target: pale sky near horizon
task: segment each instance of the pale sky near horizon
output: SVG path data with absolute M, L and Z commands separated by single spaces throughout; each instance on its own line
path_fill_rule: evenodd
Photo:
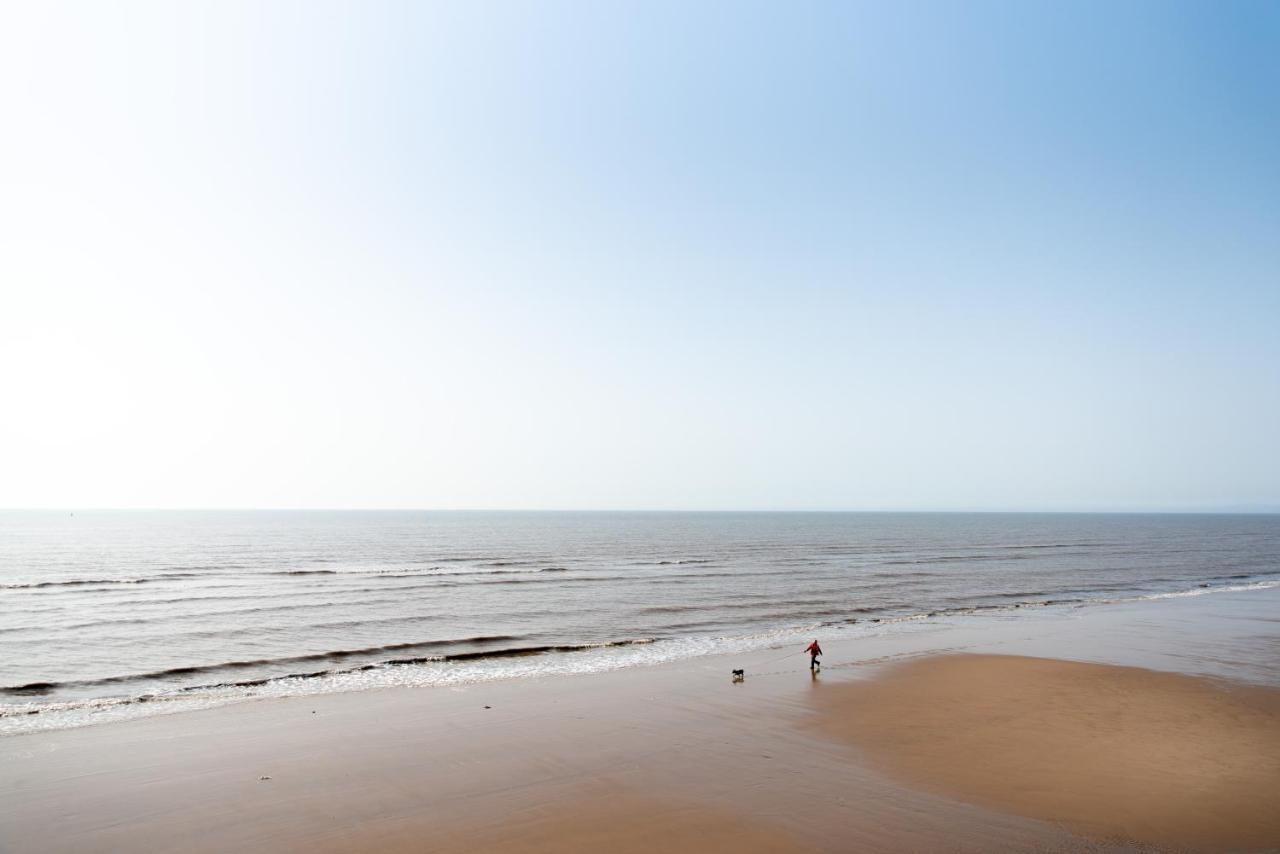
M 0 507 L 278 507 L 1155 510 L 1280 509 L 1280 3 L 1142 3 L 84 3 L 7 3 L 0 14 Z

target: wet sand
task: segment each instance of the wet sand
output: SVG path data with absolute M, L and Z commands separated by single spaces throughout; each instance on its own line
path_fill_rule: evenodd
M 669 851 L 695 851 L 710 854 L 802 854 L 819 850 L 772 826 L 735 813 L 693 803 L 662 800 L 624 792 L 589 794 L 487 823 L 437 827 L 409 827 L 397 835 L 386 837 L 376 846 L 380 854 L 413 854 L 427 850 L 437 854 L 466 854 L 470 852 L 500 854 L 635 854 Z
M 716 851 L 1075 851 L 1081 840 L 1057 827 L 912 790 L 861 764 L 851 750 L 808 727 L 814 696 L 839 674 L 812 679 L 802 657 L 770 665 L 780 651 L 764 655 L 582 677 L 490 684 L 459 690 L 408 689 L 243 703 L 216 709 L 0 740 L 0 849 L 8 854 L 43 852 L 183 851 L 370 852 Z M 730 664 L 747 667 L 746 682 L 730 682 Z
M 1267 844 L 1277 810 L 1256 787 L 1271 780 L 1276 741 L 1269 693 L 1136 669 L 1048 663 L 1044 677 L 1087 669 L 1062 698 L 1048 682 L 1033 704 L 1010 689 L 1027 679 L 974 671 L 963 678 L 914 679 L 971 659 L 937 652 L 1061 654 L 1200 671 L 1266 675 L 1256 650 L 1274 650 L 1276 594 L 1208 603 L 1170 602 L 1029 620 L 966 621 L 954 627 L 919 624 L 880 636 L 828 642 L 825 671 L 814 679 L 800 651 L 774 650 L 595 675 L 493 683 L 454 689 L 404 689 L 252 701 L 215 709 L 0 739 L 0 850 L 7 854 L 122 851 L 415 852 L 687 851 L 806 852 L 978 852 L 1133 851 L 1130 838 L 1174 845 Z M 902 746 L 917 738 L 946 743 L 959 729 L 982 735 L 980 747 L 1007 764 L 991 766 L 990 778 L 1025 772 L 1033 807 L 976 793 L 968 777 L 921 780 L 922 769 L 875 748 L 901 716 L 871 716 L 870 691 L 930 699 Z M 1132 720 L 1094 752 L 1111 764 L 1091 767 L 1073 756 L 1115 722 L 1111 701 L 1187 741 L 1158 763 L 1131 743 Z M 1148 810 L 1139 824 L 1110 825 L 1091 798 L 1092 786 L 1124 789 Z M 1188 820 L 1179 807 L 1193 776 L 1240 800 L 1233 806 L 1201 787 L 1222 818 Z M 1082 798 L 1079 814 L 1034 806 L 1064 784 Z M 973 743 L 953 742 L 941 767 L 963 770 Z M 729 670 L 745 666 L 747 681 L 734 685 Z M 1080 707 L 1092 710 L 1083 721 L 1070 718 Z
M 873 680 L 833 688 L 821 694 L 822 730 L 858 746 L 875 764 L 911 784 L 1017 814 L 1063 824 L 1087 837 L 1216 850 L 1280 848 L 1280 690 L 1133 668 L 1026 657 L 951 655 L 904 663 Z

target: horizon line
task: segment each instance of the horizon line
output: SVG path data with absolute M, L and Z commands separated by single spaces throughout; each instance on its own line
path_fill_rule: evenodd
M 492 513 L 626 513 L 649 514 L 926 514 L 1073 515 L 1280 515 L 1280 504 L 1237 507 L 1042 509 L 977 508 L 650 508 L 496 507 L 406 507 L 384 506 L 353 507 L 305 506 L 203 506 L 157 507 L 134 506 L 120 507 L 61 506 L 47 507 L 0 507 L 0 512 L 321 512 Z

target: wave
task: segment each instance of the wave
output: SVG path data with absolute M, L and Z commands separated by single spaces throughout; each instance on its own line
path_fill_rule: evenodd
M 945 577 L 946 573 L 933 572 L 922 570 L 912 572 L 896 571 L 868 573 L 865 578 L 887 578 L 896 580 L 906 578 L 930 578 Z
M 496 635 L 455 639 L 400 643 L 353 649 L 336 650 L 293 656 L 221 662 L 216 664 L 184 666 L 153 671 L 92 679 L 42 682 L 0 688 L 0 694 L 19 695 L 43 694 L 59 689 L 73 687 L 92 687 L 164 679 L 170 677 L 285 664 L 332 660 L 336 661 L 355 656 L 365 656 L 411 649 L 439 648 L 454 645 L 519 640 L 521 636 Z
M 171 628 L 193 621 L 207 621 L 212 618 L 243 617 L 251 614 L 256 617 L 300 611 L 321 612 L 332 609 L 356 610 L 371 606 L 394 604 L 403 604 L 404 596 L 359 599 L 348 598 L 338 601 L 328 600 L 259 605 L 248 607 L 171 613 L 149 616 L 111 617 L 75 623 L 48 625 L 40 622 L 32 624 L 0 627 L 0 634 L 23 632 L 55 633 L 122 625 L 155 625 Z M 214 636 L 242 632 L 245 627 L 232 625 L 224 628 L 199 631 L 201 636 Z M 261 597 L 218 597 L 220 598 L 260 601 Z M 136 640 L 136 638 L 104 636 L 102 640 L 118 639 L 124 641 Z M 393 619 L 402 620 L 415 615 L 402 615 Z M 175 602 L 198 601 L 180 599 Z M 316 626 L 301 626 L 300 628 L 313 628 Z
M 510 582 L 505 579 L 485 581 L 493 576 L 557 574 L 571 571 L 568 567 L 554 566 L 524 570 L 487 570 L 433 574 L 419 573 L 385 573 L 373 574 L 326 570 L 261 573 L 261 575 L 338 576 L 357 584 L 379 579 L 404 579 L 419 582 L 399 585 L 316 587 L 306 592 L 319 596 L 337 592 L 344 594 L 375 593 L 420 590 L 474 583 L 520 583 L 524 580 L 532 582 L 539 579 L 533 578 Z M 134 606 L 156 606 L 205 601 L 233 601 L 242 600 L 259 601 L 297 596 L 299 591 L 286 589 L 270 590 L 258 589 L 237 583 L 216 585 L 201 585 L 200 591 L 224 590 L 233 591 L 232 595 L 189 595 L 164 598 L 114 599 L 114 604 Z M 146 583 L 156 578 L 135 579 L 79 580 L 63 582 L 0 585 L 0 590 L 56 586 L 101 585 L 121 585 L 91 588 L 93 593 L 126 592 L 126 586 Z M 632 579 L 636 576 L 586 576 L 578 578 L 563 578 L 564 582 L 587 582 Z M 37 613 L 23 607 L 22 613 Z M 53 611 L 61 610 L 59 606 L 46 610 Z
M 591 575 L 563 578 L 552 581 L 543 580 L 536 577 L 542 571 L 492 571 L 483 573 L 450 575 L 440 582 L 439 586 L 471 586 L 494 585 L 539 584 L 591 584 L 614 581 L 619 582 L 634 582 L 646 580 L 640 577 L 625 575 Z M 491 581 L 486 577 L 496 575 L 522 575 L 535 577 L 517 578 L 501 578 Z M 458 577 L 469 579 L 461 581 L 452 581 Z
M 1193 589 L 1172 592 L 1154 593 L 1133 597 L 1136 600 L 1158 600 L 1162 599 L 1190 597 L 1216 593 L 1231 592 L 1242 592 L 1280 587 L 1280 580 L 1261 580 L 1250 584 L 1222 585 L 1214 586 L 1205 584 Z
M 655 575 L 642 575 L 628 576 L 626 577 L 647 582 L 657 580 L 664 584 L 677 584 L 700 580 L 718 578 L 726 578 L 741 579 L 757 577 L 775 577 L 780 574 L 775 570 L 765 570 L 737 571 L 729 569 L 724 571 L 710 572 L 696 572 L 670 577 Z
M 562 572 L 569 571 L 567 567 L 560 566 L 540 567 L 525 569 L 511 569 L 511 567 L 533 567 L 535 561 L 495 561 L 482 564 L 486 569 L 463 571 L 437 572 L 443 567 L 431 566 L 414 571 L 406 571 L 402 569 L 363 569 L 341 570 L 324 569 L 316 570 L 287 570 L 267 572 L 261 574 L 276 576 L 312 576 L 319 575 L 382 578 L 451 578 L 467 576 L 485 576 L 518 573 Z
M 394 644 L 351 650 L 342 650 L 306 655 L 171 668 L 149 672 L 97 679 L 39 682 L 0 689 L 0 694 L 15 696 L 36 696 L 67 688 L 97 687 L 162 680 L 176 676 L 217 673 L 222 671 L 316 661 L 339 660 L 351 657 L 412 649 L 428 649 L 460 644 L 519 640 L 519 636 L 486 636 L 465 639 Z M 223 688 L 247 688 L 290 680 L 308 679 L 399 666 L 441 662 L 457 662 L 534 656 L 550 653 L 569 653 L 617 647 L 645 645 L 655 642 L 656 638 L 634 638 L 603 642 L 505 647 L 494 649 L 384 659 L 351 667 L 282 674 L 251 679 L 198 684 L 183 687 L 178 690 L 186 693 Z M 141 695 L 132 699 L 145 702 L 151 695 Z M 0 717 L 13 713 L 0 709 Z
M 1102 542 L 1073 542 L 1068 543 L 1022 544 L 1015 544 L 990 547 L 999 550 L 1044 550 L 1068 548 L 1086 548 L 1111 547 L 1117 544 Z
M 709 612 L 727 610 L 753 610 L 776 605 L 776 597 L 766 594 L 754 596 L 754 601 L 731 602 L 713 605 L 705 603 L 673 604 L 646 606 L 635 612 L 644 615 L 662 615 L 704 611 Z M 809 600 L 791 600 L 781 604 L 795 608 L 830 606 L 830 599 L 811 599 Z
M 201 573 L 187 572 L 176 572 L 174 573 L 162 573 L 157 575 L 132 578 L 109 578 L 54 580 L 38 582 L 1 584 L 0 589 L 35 589 L 103 585 L 134 585 L 181 578 L 200 577 Z
M 656 638 L 636 638 L 623 640 L 588 643 L 532 646 L 449 654 L 426 660 L 445 661 L 467 661 L 481 659 L 520 657 L 538 655 L 549 653 L 567 653 L 598 649 L 651 644 Z M 418 663 L 416 661 L 391 660 L 386 664 Z
M 968 555 L 940 555 L 911 559 L 896 559 L 879 561 L 880 565 L 910 565 L 933 564 L 968 563 L 992 561 L 1009 561 L 1036 560 L 1035 555 L 983 554 L 972 554 Z
M 1211 584 L 1214 580 L 1254 578 L 1255 574 L 1238 574 L 1229 576 L 1216 577 L 1193 588 L 1165 592 L 1139 593 L 1130 596 L 1114 598 L 1084 595 L 1064 596 L 1059 594 L 1075 591 L 1028 591 L 987 595 L 990 599 L 1016 599 L 1020 601 L 998 604 L 978 602 L 967 604 L 956 604 L 938 608 L 912 610 L 902 605 L 851 609 L 848 613 L 880 613 L 885 615 L 865 620 L 872 623 L 881 623 L 1022 609 L 1073 605 L 1074 606 L 1115 604 L 1198 596 L 1210 594 L 1271 589 L 1280 587 L 1280 579 L 1259 580 L 1248 584 Z M 855 623 L 861 620 L 852 618 L 842 622 Z
M 339 570 L 320 569 L 316 570 L 286 570 L 266 572 L 262 574 L 277 576 L 301 576 L 324 575 L 337 575 L 342 574 Z

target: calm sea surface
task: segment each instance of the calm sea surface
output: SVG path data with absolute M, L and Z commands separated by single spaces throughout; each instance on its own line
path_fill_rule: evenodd
M 803 637 L 881 631 L 903 620 L 956 620 L 972 615 L 1278 586 L 1280 582 L 1280 516 L 750 513 L 219 512 L 22 512 L 0 512 L 0 733 L 56 727 L 213 703 L 250 695 L 294 694 L 400 685 L 444 685 L 554 673 L 588 672 L 793 642 Z

